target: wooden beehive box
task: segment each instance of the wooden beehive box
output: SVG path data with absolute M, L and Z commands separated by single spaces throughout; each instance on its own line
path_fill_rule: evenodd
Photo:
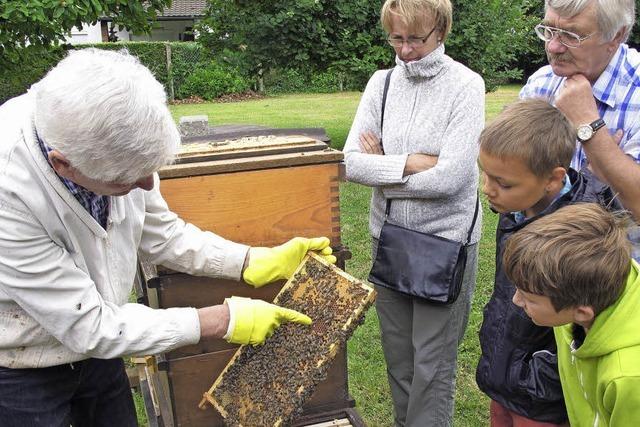
M 241 346 L 203 399 L 201 406 L 209 402 L 219 410 L 228 426 L 285 426 L 299 413 L 306 399 L 325 376 L 339 349 L 343 348 L 354 330 L 364 319 L 365 311 L 374 301 L 375 291 L 370 286 L 354 278 L 315 254 L 309 254 L 274 300 L 275 304 L 307 314 L 314 320 L 311 326 L 290 323 L 283 325 L 261 346 Z
M 297 236 L 309 237 L 328 236 L 337 252 L 338 265 L 344 268 L 344 259 L 350 255 L 340 244 L 339 186 L 343 154 L 316 139 L 297 135 L 244 145 L 232 142 L 198 140 L 194 146 L 185 146 L 178 162 L 160 170 L 160 190 L 171 209 L 186 221 L 231 240 L 253 246 L 275 246 Z M 220 374 L 239 347 L 222 340 L 209 339 L 192 346 L 180 348 L 156 357 L 160 371 L 156 383 L 160 384 L 158 404 L 164 424 L 191 427 L 224 425 L 222 418 L 215 410 L 203 411 L 197 407 L 202 395 L 211 385 L 211 381 Z M 255 289 L 245 284 L 226 280 L 197 277 L 158 268 L 159 274 L 151 274 L 152 268 L 146 268 L 147 276 L 144 299 L 152 306 L 162 308 L 187 306 L 200 307 L 222 303 L 226 297 L 236 295 L 273 301 L 285 281 Z M 351 407 L 355 404 L 348 394 L 346 350 L 338 353 L 325 381 L 320 384 L 305 406 L 304 417 Z
M 251 245 L 274 246 L 298 235 L 309 236 L 325 235 L 330 238 L 333 246 L 340 245 L 338 181 L 343 154 L 339 151 L 328 148 L 325 143 L 303 136 L 279 137 L 276 144 L 258 146 L 249 142 L 243 150 L 242 144 L 212 142 L 206 152 L 207 142 L 197 142 L 194 149 L 186 145 L 177 163 L 161 170 L 161 191 L 171 209 L 184 219 L 206 230 L 211 230 L 226 238 Z

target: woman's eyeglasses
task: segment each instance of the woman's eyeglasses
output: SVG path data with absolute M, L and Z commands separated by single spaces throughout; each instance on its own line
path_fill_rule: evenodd
M 403 39 L 402 37 L 389 35 L 387 38 L 387 42 L 392 46 L 398 48 L 396 47 L 401 47 L 405 43 L 412 48 L 417 48 L 422 46 L 425 44 L 436 28 L 435 25 L 430 32 L 426 36 L 422 37 L 410 37 L 407 39 Z

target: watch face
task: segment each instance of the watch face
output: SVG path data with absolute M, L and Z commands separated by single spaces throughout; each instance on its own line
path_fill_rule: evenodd
M 579 140 L 584 141 L 585 141 L 591 138 L 593 134 L 593 131 L 590 125 L 586 124 L 588 125 L 582 125 L 578 127 L 577 132 L 577 136 Z

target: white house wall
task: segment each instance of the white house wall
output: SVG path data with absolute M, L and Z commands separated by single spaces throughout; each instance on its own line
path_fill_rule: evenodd
M 92 25 L 85 24 L 81 30 L 74 27 L 71 32 L 71 36 L 67 37 L 66 41 L 71 44 L 94 43 L 98 43 L 102 42 L 102 36 L 100 22 Z M 117 31 L 118 41 L 131 41 L 128 30 Z
M 167 21 L 161 20 L 163 21 L 157 21 L 153 24 L 153 28 L 150 35 L 142 34 L 144 35 L 139 35 L 131 34 L 131 41 L 180 41 L 180 35 L 185 32 L 187 27 L 193 27 L 195 21 L 191 20 L 185 20 Z
M 187 27 L 193 27 L 195 20 L 177 20 L 173 21 L 157 21 L 154 25 L 150 35 L 138 35 L 132 34 L 125 30 L 117 31 L 118 41 L 180 41 L 180 35 L 185 32 Z M 75 27 L 71 30 L 71 36 L 66 38 L 66 42 L 71 44 L 96 43 L 102 42 L 102 36 L 100 23 L 92 25 L 84 25 L 81 31 Z

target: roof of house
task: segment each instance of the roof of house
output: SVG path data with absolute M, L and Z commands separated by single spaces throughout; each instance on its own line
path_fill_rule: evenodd
M 207 5 L 207 0 L 173 0 L 171 7 L 165 8 L 162 12 L 157 15 L 160 17 L 191 17 L 204 16 Z

